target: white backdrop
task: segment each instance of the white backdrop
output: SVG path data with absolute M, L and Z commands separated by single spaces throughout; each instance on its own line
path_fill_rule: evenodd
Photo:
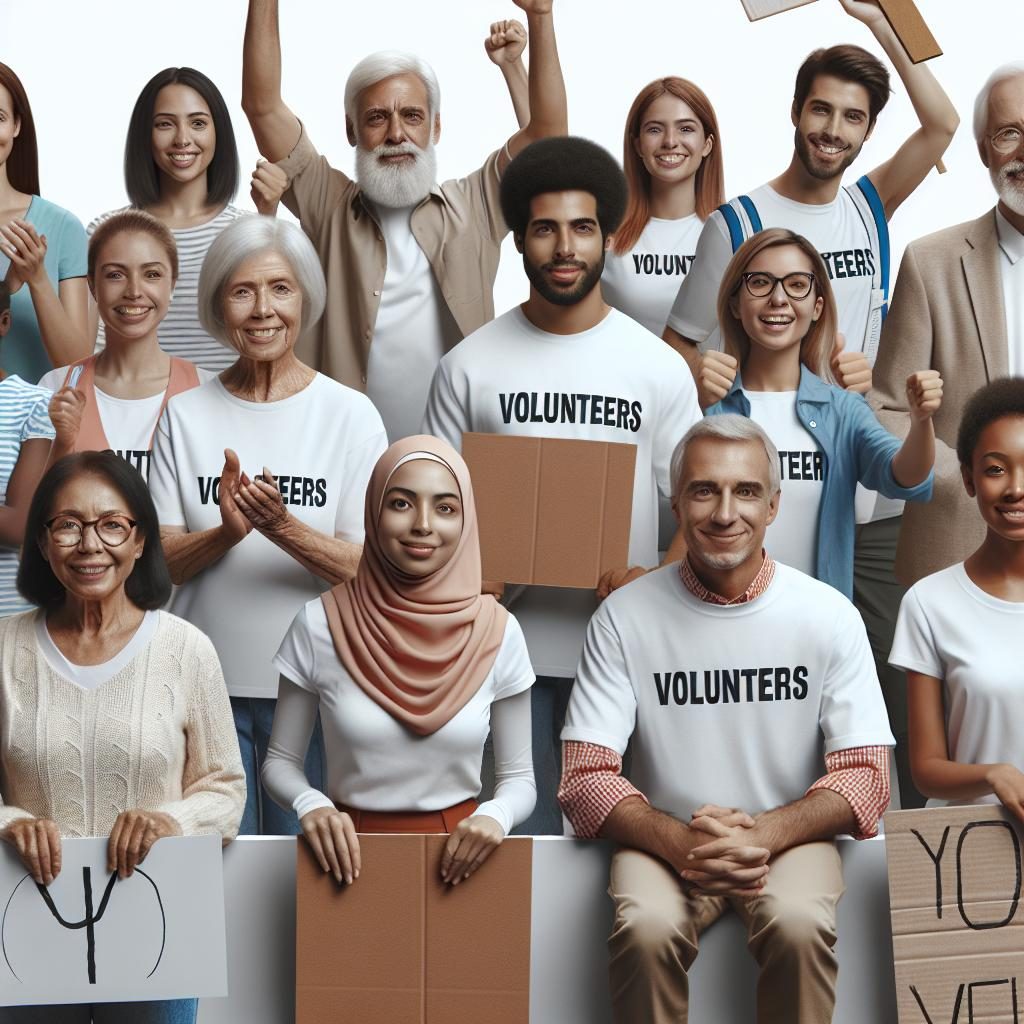
M 825 0 L 751 25 L 737 0 L 555 0 L 556 26 L 568 91 L 571 131 L 598 140 L 620 157 L 623 120 L 635 93 L 652 78 L 674 73 L 696 80 L 713 100 L 721 126 L 728 196 L 750 189 L 782 171 L 791 154 L 792 130 L 788 117 L 795 71 L 810 49 L 839 42 L 860 43 L 882 56 L 866 27 L 846 16 L 836 0 Z M 84 0 L 4 0 L 0 5 L 0 59 L 14 67 L 25 83 L 37 122 L 43 195 L 77 213 L 83 221 L 125 202 L 121 167 L 127 118 L 140 88 L 153 73 L 168 65 L 194 65 L 218 82 L 233 113 L 245 180 L 258 155 L 240 107 L 241 45 L 246 6 L 243 0 L 168 0 L 162 5 Z M 312 137 L 337 167 L 351 168 L 351 151 L 345 139 L 341 92 L 350 66 L 371 50 L 390 47 L 416 51 L 433 63 L 441 81 L 443 130 L 438 154 L 441 177 L 459 176 L 474 168 L 516 128 L 501 76 L 484 54 L 482 41 L 490 21 L 523 14 L 510 0 L 281 0 L 285 100 L 305 121 Z M 994 65 L 1024 57 L 1024 4 L 1019 0 L 917 0 L 946 55 L 929 63 L 960 111 L 962 125 L 946 156 L 947 175 L 931 174 L 893 220 L 894 269 L 907 241 L 947 225 L 974 217 L 994 203 L 994 192 L 978 159 L 971 129 L 973 98 Z M 898 79 L 895 93 L 850 175 L 863 173 L 890 156 L 917 121 Z M 517 256 L 508 241 L 496 288 L 496 310 L 501 311 L 521 300 L 526 290 Z M 239 204 L 248 207 L 247 185 L 240 193 Z

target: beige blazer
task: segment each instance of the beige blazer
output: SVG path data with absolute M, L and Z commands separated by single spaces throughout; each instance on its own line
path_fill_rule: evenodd
M 914 241 L 906 248 L 882 333 L 871 399 L 882 425 L 898 436 L 905 436 L 910 425 L 905 390 L 906 378 L 916 370 L 937 369 L 944 379 L 944 400 L 934 419 L 937 441 L 933 500 L 906 504 L 896 560 L 896 577 L 906 585 L 966 558 L 984 540 L 985 528 L 974 501 L 965 493 L 955 449 L 960 418 L 967 399 L 981 386 L 1008 373 L 1008 349 L 994 208 L 977 220 L 951 227 Z

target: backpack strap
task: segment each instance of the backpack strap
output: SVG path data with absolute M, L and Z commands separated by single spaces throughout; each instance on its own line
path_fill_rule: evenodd
M 882 290 L 887 303 L 889 295 L 890 265 L 891 256 L 889 231 L 883 203 L 874 185 L 867 175 L 863 175 L 855 184 L 856 191 L 850 190 L 852 197 L 857 201 L 860 196 L 867 206 L 878 244 L 879 262 L 877 286 Z
M 732 251 L 736 252 L 746 239 L 762 230 L 762 223 L 756 207 L 748 195 L 742 195 L 718 207 L 718 211 L 722 214 L 729 232 Z
M 739 195 L 738 200 L 748 217 L 751 228 L 750 234 L 756 234 L 763 230 L 762 223 L 755 205 L 748 195 Z

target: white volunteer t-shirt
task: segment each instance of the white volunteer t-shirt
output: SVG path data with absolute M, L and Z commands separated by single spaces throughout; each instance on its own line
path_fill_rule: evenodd
M 1021 657 L 1021 637 L 1024 632 L 1024 603 L 1006 601 L 987 594 L 971 580 L 961 562 L 918 581 L 903 597 L 889 661 L 895 667 L 928 675 L 942 681 L 949 758 L 964 763 L 1011 763 L 1024 770 L 1021 738 L 1024 734 L 1024 664 Z M 960 803 L 1000 803 L 994 793 Z
M 368 358 L 366 392 L 380 413 L 391 441 L 418 433 L 432 375 L 443 353 L 462 337 L 442 296 L 435 276 L 425 254 L 412 233 L 410 221 L 413 207 L 395 209 L 375 205 L 374 213 L 385 239 L 387 264 L 379 308 Z
M 1008 370 L 1010 376 L 1024 376 L 1024 235 L 1011 224 L 997 206 L 996 213 L 996 228 L 1001 253 L 999 261 L 1008 348 Z
M 685 820 L 704 802 L 740 807 L 753 814 L 798 799 L 824 772 L 824 753 L 863 746 L 894 745 L 864 626 L 854 606 L 835 589 L 780 563 L 766 593 L 747 603 L 724 607 L 700 601 L 683 586 L 676 563 L 638 579 L 603 602 L 590 623 L 561 739 L 599 744 L 623 754 L 632 736 L 632 780 L 656 807 Z
M 767 184 L 749 193 L 765 228 L 778 227 L 787 228 L 807 238 L 821 254 L 827 268 L 839 311 L 839 330 L 845 335 L 847 351 L 862 351 L 872 302 L 873 273 L 878 256 L 871 247 L 870 235 L 854 202 L 843 188 L 831 203 L 816 205 L 799 203 L 781 196 Z M 724 271 L 733 254 L 728 229 L 722 214 L 716 210 L 709 216 L 701 233 L 692 269 L 683 280 L 667 323 L 681 335 L 699 343 L 702 351 L 723 348 L 717 322 L 717 297 Z
M 607 302 L 641 324 L 659 337 L 663 335 L 668 317 L 682 281 L 693 263 L 697 240 L 704 222 L 695 214 L 676 219 L 651 218 L 632 249 L 627 253 L 620 255 L 608 252 L 601 281 L 603 295 Z
M 490 672 L 469 702 L 446 724 L 430 735 L 416 735 L 368 696 L 352 678 L 337 656 L 321 600 L 309 601 L 294 619 L 273 661 L 280 674 L 318 697 L 325 744 L 327 794 L 337 803 L 377 811 L 429 811 L 452 806 L 479 795 L 484 744 L 490 729 L 492 703 L 528 690 L 535 681 L 524 638 L 515 617 L 509 614 L 502 643 Z
M 796 410 L 796 392 L 757 392 L 744 389 L 751 408 L 750 418 L 764 429 L 779 451 L 782 494 L 778 515 L 767 531 L 765 545 L 772 558 L 811 576 L 816 576 L 816 557 L 820 503 L 828 467 L 825 454 L 798 418 Z
M 658 494 L 670 495 L 669 471 L 672 452 L 683 435 L 701 416 L 691 374 L 684 360 L 659 338 L 614 308 L 601 323 L 586 331 L 570 335 L 556 335 L 537 329 L 517 306 L 469 336 L 442 359 L 433 380 L 423 430 L 444 439 L 461 451 L 463 432 L 610 441 L 637 445 L 629 552 L 629 564 L 650 567 L 657 565 Z M 573 678 L 587 622 L 598 604 L 593 591 L 528 586 L 513 605 L 526 637 L 532 662 L 538 675 Z
M 250 402 L 231 395 L 217 378 L 171 399 L 159 424 L 154 449 L 150 488 L 161 524 L 196 532 L 221 525 L 218 491 L 226 447 L 236 451 L 243 471 L 254 479 L 266 467 L 273 473 L 290 513 L 315 530 L 361 545 L 365 491 L 373 467 L 387 445 L 379 415 L 365 396 L 318 373 L 308 386 L 293 396 L 276 402 Z M 207 633 L 216 647 L 231 696 L 276 697 L 278 676 L 272 665 L 273 656 L 297 609 L 329 586 L 254 529 L 246 538 L 174 591 L 170 610 Z
M 144 478 L 148 480 L 152 454 L 150 445 L 163 401 L 163 392 L 140 399 L 125 399 L 112 396 L 95 386 L 97 409 L 103 429 L 113 451 L 134 466 Z M 65 366 L 48 372 L 42 379 L 43 385 L 55 391 L 63 387 L 70 367 Z M 216 376 L 215 372 L 196 367 L 200 385 Z

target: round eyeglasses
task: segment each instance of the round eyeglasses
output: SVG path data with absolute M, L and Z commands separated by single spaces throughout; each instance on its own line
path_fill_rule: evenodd
M 999 152 L 1006 154 L 1011 153 L 1017 150 L 1024 139 L 1024 133 L 1020 128 L 1014 127 L 1006 127 L 989 137 L 994 149 Z
M 744 272 L 741 276 L 742 281 L 748 293 L 754 297 L 763 298 L 773 293 L 777 284 L 781 282 L 783 289 L 788 297 L 795 300 L 805 299 L 810 293 L 815 281 L 815 275 L 810 272 L 792 272 L 780 278 L 766 272 L 758 272 Z
M 110 513 L 93 520 L 83 521 L 73 516 L 65 515 L 56 516 L 44 524 L 53 542 L 60 547 L 75 547 L 80 544 L 85 530 L 90 526 L 94 527 L 97 535 L 102 544 L 107 547 L 116 547 L 127 541 L 138 522 L 121 513 Z

